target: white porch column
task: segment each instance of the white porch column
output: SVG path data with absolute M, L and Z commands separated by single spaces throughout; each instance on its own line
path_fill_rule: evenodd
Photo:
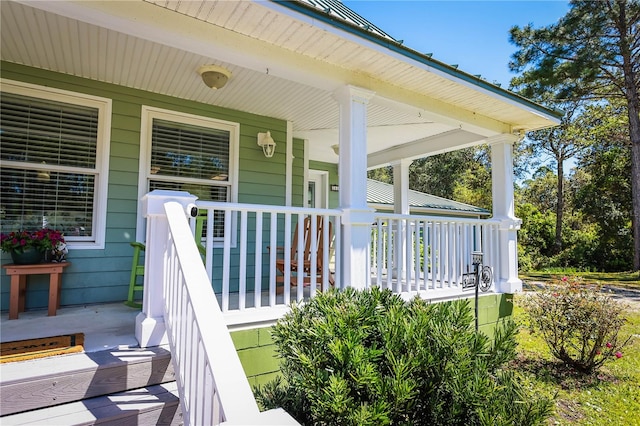
M 405 159 L 400 160 L 392 163 L 393 169 L 394 191 L 394 213 L 407 215 L 410 214 L 410 209 L 408 193 L 409 191 L 409 167 L 413 160 Z
M 186 210 L 189 205 L 195 203 L 197 197 L 185 192 L 175 191 L 155 190 L 142 197 L 143 217 L 147 219 L 146 237 L 144 288 L 143 296 L 142 311 L 136 318 L 135 336 L 141 347 L 151 347 L 168 343 L 163 314 L 163 291 L 165 280 L 165 264 L 167 257 L 167 251 L 169 235 L 168 221 L 165 213 L 164 204 L 169 201 L 175 201 L 183 205 Z
M 515 217 L 513 167 L 513 157 L 512 153 L 513 145 L 517 140 L 517 136 L 510 134 L 502 134 L 487 141 L 491 148 L 492 180 L 493 219 L 500 220 L 499 231 L 499 266 L 494 273 L 497 291 L 504 293 L 522 292 L 522 282 L 518 277 L 517 238 L 517 230 L 520 229 L 521 220 Z
M 374 210 L 367 207 L 367 105 L 374 93 L 367 90 L 351 86 L 345 86 L 333 93 L 340 106 L 339 139 L 339 166 L 340 208 L 343 212 L 342 221 L 342 257 L 340 283 L 346 287 L 365 288 L 370 278 L 369 264 L 370 260 L 369 248 Z
M 394 200 L 394 213 L 406 215 L 410 215 L 410 207 L 408 194 L 409 190 L 409 167 L 413 160 L 403 159 L 391 164 L 393 168 Z M 394 278 L 406 278 L 406 282 L 410 282 L 412 270 L 405 267 L 406 252 L 406 243 L 405 239 L 406 231 L 406 226 L 405 222 L 399 222 L 394 230 L 395 234 L 394 239 L 394 253 L 395 259 L 393 263 L 393 269 L 392 273 Z

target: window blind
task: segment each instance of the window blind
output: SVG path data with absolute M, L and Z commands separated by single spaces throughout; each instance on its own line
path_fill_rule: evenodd
M 66 166 L 92 169 L 96 167 L 96 160 L 98 117 L 98 109 L 6 93 L 1 93 L 1 101 L 0 121 L 2 148 L 0 155 L 3 160 Z
M 154 118 L 152 128 L 149 190 L 159 189 L 185 191 L 197 196 L 199 200 L 212 201 L 229 201 L 230 182 L 229 175 L 230 153 L 230 132 L 225 130 Z M 214 238 L 221 239 L 224 235 L 224 213 L 218 210 L 214 215 Z
M 151 173 L 159 175 L 191 178 L 207 180 L 228 181 L 229 169 L 229 131 L 220 130 L 154 119 L 152 133 Z
M 22 229 L 36 229 L 45 226 L 63 231 L 68 241 L 92 239 L 93 235 L 97 150 L 98 112 L 96 108 L 2 92 L 0 96 L 0 154 L 1 166 L 0 203 L 1 231 L 6 232 Z

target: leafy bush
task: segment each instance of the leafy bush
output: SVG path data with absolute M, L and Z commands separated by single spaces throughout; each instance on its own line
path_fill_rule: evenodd
M 470 304 L 466 301 L 431 304 L 419 299 L 406 302 L 389 291 L 374 288 L 366 291 L 347 290 L 322 293 L 302 306 L 297 306 L 274 326 L 273 337 L 278 349 L 283 377 L 255 390 L 257 399 L 264 409 L 282 407 L 303 424 L 326 425 L 485 425 L 540 424 L 550 415 L 551 405 L 547 399 L 535 399 L 519 385 L 513 372 L 503 371 L 501 367 L 515 357 L 515 340 L 516 326 L 510 321 L 497 329 L 493 341 L 481 333 L 475 332 Z
M 581 372 L 589 373 L 595 370 L 608 360 L 621 357 L 623 348 L 630 339 L 619 339 L 619 332 L 625 321 L 623 314 L 624 306 L 596 288 L 582 285 L 578 279 L 563 277 L 560 285 L 551 286 L 544 290 L 534 293 L 524 301 L 524 307 L 529 319 L 532 332 L 539 331 L 553 356 Z

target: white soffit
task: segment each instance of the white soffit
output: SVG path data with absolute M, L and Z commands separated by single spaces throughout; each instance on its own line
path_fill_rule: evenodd
M 318 156 L 310 155 L 315 160 L 336 162 L 330 146 L 337 143 L 338 106 L 331 92 L 344 84 L 353 84 L 377 92 L 368 109 L 369 153 L 391 148 L 392 144 L 425 139 L 453 129 L 462 129 L 485 137 L 509 131 L 515 125 L 526 128 L 546 127 L 553 123 L 548 117 L 513 103 L 433 72 L 365 40 L 291 11 L 271 2 L 238 1 L 126 2 L 16 2 L 2 1 L 1 52 L 3 60 L 196 101 L 292 121 L 295 137 L 308 138 L 313 150 L 318 148 Z M 205 90 L 196 69 L 206 63 L 225 66 L 234 76 L 221 91 Z

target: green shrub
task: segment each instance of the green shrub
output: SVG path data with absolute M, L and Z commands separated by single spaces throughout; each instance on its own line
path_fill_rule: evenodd
M 282 407 L 303 424 L 324 425 L 485 425 L 540 424 L 550 415 L 551 405 L 548 400 L 532 398 L 518 383 L 512 372 L 503 371 L 501 367 L 515 357 L 515 340 L 516 326 L 510 321 L 496 330 L 493 341 L 483 334 L 475 332 L 470 304 L 466 301 L 433 304 L 417 299 L 407 302 L 388 291 L 375 288 L 367 291 L 348 290 L 327 292 L 317 296 L 304 305 L 297 306 L 274 326 L 273 335 L 281 362 L 282 380 L 277 380 L 255 390 L 257 399 L 264 409 Z
M 619 332 L 626 319 L 623 316 L 624 306 L 596 287 L 583 286 L 577 278 L 562 277 L 560 285 L 552 285 L 541 291 L 534 293 L 524 300 L 524 308 L 528 316 L 532 332 L 540 332 L 553 356 L 581 372 L 590 373 L 607 361 L 621 357 L 623 348 L 630 339 L 619 339 Z

